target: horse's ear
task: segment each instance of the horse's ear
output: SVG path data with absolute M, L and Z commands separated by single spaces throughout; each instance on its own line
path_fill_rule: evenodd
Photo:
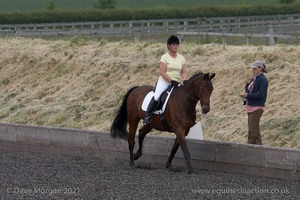
M 215 77 L 215 73 L 214 73 L 210 76 L 210 80 L 214 78 Z
M 204 74 L 204 78 L 203 76 L 204 79 L 209 79 L 209 73 Z

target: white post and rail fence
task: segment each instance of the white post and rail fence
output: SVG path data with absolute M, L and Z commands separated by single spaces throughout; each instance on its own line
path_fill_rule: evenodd
M 268 25 L 266 29 L 267 29 L 267 33 L 241 33 L 221 32 L 210 32 L 198 31 L 200 32 L 192 31 L 179 31 L 175 33 L 180 36 L 181 40 L 185 40 L 186 36 L 191 36 L 198 37 L 199 44 L 200 43 L 205 43 L 206 38 L 209 37 L 217 37 L 221 38 L 221 43 L 223 44 L 227 44 L 227 39 L 230 38 L 244 38 L 245 42 L 244 44 L 248 45 L 252 43 L 250 42 L 256 39 L 254 38 L 261 38 L 266 39 L 267 46 L 271 46 L 276 44 L 279 38 L 280 39 L 292 39 L 296 45 L 300 44 L 300 35 L 296 35 L 281 33 L 274 33 L 274 30 L 273 25 Z M 299 28 L 300 30 L 300 25 Z
M 155 39 L 163 39 L 166 35 L 173 34 L 177 34 L 182 36 L 186 39 L 190 36 L 220 37 L 223 43 L 227 42 L 226 38 L 233 37 L 245 37 L 247 44 L 252 43 L 251 39 L 260 38 L 267 38 L 268 45 L 272 45 L 276 43 L 278 39 L 287 39 L 298 40 L 300 35 L 300 14 L 294 14 L 290 15 L 285 15 L 234 17 L 195 18 L 187 19 L 171 19 L 149 20 L 114 21 L 83 22 L 69 23 L 57 23 L 35 24 L 0 24 L 0 37 L 22 37 L 57 38 L 77 36 L 84 36 L 102 38 L 118 37 L 125 38 L 136 38 L 140 40 Z

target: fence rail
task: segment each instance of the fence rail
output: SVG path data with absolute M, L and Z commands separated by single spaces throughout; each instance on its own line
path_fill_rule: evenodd
M 0 36 L 40 37 L 65 37 L 78 35 L 82 36 L 103 37 L 120 36 L 127 37 L 125 36 L 136 37 L 139 39 L 144 39 L 152 35 L 160 35 L 181 32 L 195 32 L 202 33 L 206 32 L 219 33 L 244 33 L 267 34 L 267 26 L 272 25 L 274 33 L 279 34 L 292 34 L 295 32 L 300 32 L 300 14 L 294 14 L 292 15 L 255 16 L 241 17 L 226 17 L 204 18 L 180 19 L 145 20 L 119 21 L 111 21 L 87 22 L 65 23 L 32 24 L 18 24 L 14 25 L 4 24 L 0 25 Z M 214 35 L 210 33 L 205 35 Z M 293 26 L 293 29 L 288 28 Z
M 250 32 L 245 33 L 217 32 L 204 32 L 198 31 L 200 32 L 182 31 L 178 31 L 177 34 L 180 35 L 181 40 L 184 40 L 186 36 L 197 36 L 199 40 L 200 44 L 204 39 L 202 38 L 211 36 L 216 37 L 220 37 L 221 39 L 222 44 L 226 44 L 228 42 L 226 42 L 228 37 L 235 37 L 245 38 L 245 41 L 248 46 L 253 38 L 265 38 L 267 41 L 267 45 L 271 46 L 276 44 L 278 39 L 292 39 L 296 40 L 299 45 L 300 41 L 300 35 L 285 34 L 281 33 L 282 34 L 274 33 L 274 29 L 273 25 L 268 25 L 267 32 L 268 33 L 248 33 Z

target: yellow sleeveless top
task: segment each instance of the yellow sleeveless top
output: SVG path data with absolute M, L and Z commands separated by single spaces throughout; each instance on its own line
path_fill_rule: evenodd
M 171 57 L 168 52 L 167 54 L 162 55 L 160 62 L 161 62 L 167 65 L 167 67 L 166 74 L 173 80 L 175 80 L 179 82 L 181 81 L 181 75 L 182 65 L 186 63 L 186 59 L 180 54 L 178 52 L 176 58 Z M 162 79 L 162 76 L 158 77 L 161 79 Z

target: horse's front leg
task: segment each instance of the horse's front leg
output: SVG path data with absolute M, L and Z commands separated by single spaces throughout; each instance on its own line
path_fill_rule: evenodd
M 186 143 L 185 141 L 184 143 L 180 145 L 184 155 L 184 159 L 185 158 L 188 169 L 188 174 L 191 174 L 193 171 L 191 164 L 190 158 L 190 154 Z
M 166 163 L 166 167 L 167 169 L 171 167 L 172 159 L 173 161 L 174 156 L 176 153 L 178 149 L 179 145 L 177 138 L 176 136 L 172 149 L 171 148 L 171 152 L 170 155 Z
M 142 154 L 142 147 L 145 136 L 152 130 L 152 127 L 150 126 L 143 126 L 139 131 L 139 138 L 138 136 L 139 142 L 139 148 L 135 154 L 134 155 L 134 160 L 137 160 Z
M 193 171 L 191 164 L 190 158 L 191 159 L 189 150 L 188 149 L 187 144 L 185 138 L 185 134 L 176 134 L 177 136 L 178 141 L 184 155 L 184 159 L 185 158 L 188 169 L 188 174 L 191 174 Z

